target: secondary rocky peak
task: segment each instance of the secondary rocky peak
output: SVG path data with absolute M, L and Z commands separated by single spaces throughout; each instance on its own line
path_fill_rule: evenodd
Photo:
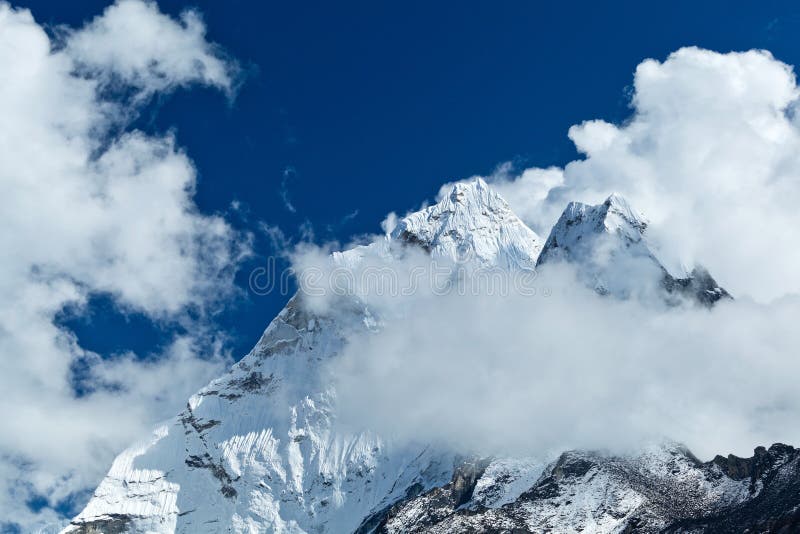
M 540 237 L 514 214 L 505 200 L 490 188 L 484 180 L 478 178 L 453 184 L 449 191 L 435 204 L 402 218 L 391 234 L 393 239 L 422 247 L 434 255 L 457 261 L 475 261 L 478 265 L 514 269 L 518 268 L 529 269 L 534 267 L 542 246 Z
M 623 197 L 617 194 L 612 194 L 602 204 L 592 205 L 579 202 L 570 202 L 551 231 L 538 260 L 539 264 L 556 261 L 564 261 L 583 264 L 588 262 L 594 269 L 609 264 L 622 257 L 644 257 L 657 263 L 643 237 L 648 224 L 641 214 L 635 211 Z
M 572 260 L 576 254 L 592 252 L 585 249 L 593 244 L 589 238 L 601 234 L 614 234 L 621 238 L 627 248 L 636 243 L 641 242 L 648 223 L 642 214 L 632 208 L 626 199 L 617 193 L 613 193 L 601 204 L 591 205 L 580 202 L 570 202 L 553 228 L 539 258 L 540 263 L 555 259 Z M 637 252 L 649 255 L 649 250 L 638 250 Z
M 581 280 L 601 294 L 611 294 L 618 297 L 627 298 L 635 294 L 651 294 L 659 291 L 669 303 L 677 303 L 684 299 L 690 299 L 705 305 L 711 305 L 719 300 L 730 296 L 705 269 L 697 267 L 686 277 L 675 276 L 665 268 L 645 237 L 649 221 L 622 196 L 613 192 L 602 204 L 592 205 L 579 202 L 570 202 L 551 231 L 539 256 L 537 267 L 549 263 L 564 262 L 574 265 Z

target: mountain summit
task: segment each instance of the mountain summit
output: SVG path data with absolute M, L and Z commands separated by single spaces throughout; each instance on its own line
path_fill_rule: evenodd
M 441 256 L 458 261 L 475 261 L 479 266 L 507 269 L 534 269 L 542 246 L 540 237 L 523 223 L 512 211 L 506 201 L 489 187 L 483 179 L 477 178 L 468 182 L 455 183 L 438 203 L 401 219 L 391 235 L 394 239 L 421 246 L 436 256 Z
M 368 431 L 354 433 L 337 425 L 336 391 L 319 368 L 341 352 L 349 337 L 375 325 L 368 309 L 356 299 L 333 311 L 309 311 L 298 293 L 271 323 L 253 350 L 227 372 L 190 398 L 183 411 L 117 457 L 85 509 L 66 528 L 65 533 L 160 533 L 277 532 L 281 533 L 460 532 L 721 532 L 764 531 L 779 526 L 798 528 L 800 455 L 793 448 L 779 445 L 757 451 L 753 459 L 721 458 L 703 464 L 681 446 L 666 444 L 626 457 L 583 451 L 567 452 L 544 463 L 525 458 L 472 458 L 425 444 L 400 445 Z M 621 297 L 633 290 L 640 273 L 655 274 L 668 294 L 686 292 L 709 304 L 725 294 L 710 277 L 674 278 L 660 264 L 645 241 L 646 221 L 616 194 L 597 207 L 571 202 L 544 244 L 481 179 L 457 184 L 436 204 L 403 218 L 391 234 L 386 252 L 391 262 L 392 245 L 419 246 L 436 256 L 473 261 L 478 265 L 511 270 L 569 261 L 596 290 Z M 357 264 L 364 252 L 364 247 L 335 255 L 335 262 Z M 626 273 L 633 281 L 623 285 L 619 278 Z

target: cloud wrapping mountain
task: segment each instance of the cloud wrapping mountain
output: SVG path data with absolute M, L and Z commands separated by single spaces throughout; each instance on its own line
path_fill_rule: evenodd
M 798 438 L 794 425 L 800 400 L 793 382 L 799 367 L 790 350 L 799 341 L 789 326 L 800 309 L 796 297 L 769 306 L 727 298 L 706 274 L 677 301 L 660 268 L 627 269 L 633 259 L 658 267 L 635 211 L 617 195 L 594 207 L 570 205 L 544 245 L 482 180 L 455 184 L 439 203 L 399 220 L 391 234 L 339 254 L 306 246 L 294 254 L 302 286 L 247 356 L 188 400 L 184 410 L 118 456 L 87 506 L 66 531 L 191 532 L 209 530 L 303 532 L 455 532 L 514 527 L 528 532 L 578 530 L 607 534 L 635 525 L 650 533 L 684 520 L 715 524 L 731 510 L 733 528 L 791 519 L 797 500 L 791 476 L 798 466 L 795 449 L 780 445 L 756 451 L 754 459 L 722 458 L 706 464 L 662 436 L 685 440 L 705 457 L 718 450 L 750 449 L 754 441 Z M 603 283 L 617 266 L 631 277 L 626 287 Z M 490 285 L 506 278 L 510 292 Z M 709 290 L 719 298 L 712 301 L 701 297 Z M 529 270 L 539 255 L 537 276 Z M 647 290 L 628 293 L 637 284 Z
M 410 215 L 396 226 L 392 238 L 411 244 L 411 252 L 387 254 L 384 238 L 329 259 L 320 251 L 303 247 L 294 260 L 302 281 L 312 271 L 323 274 L 305 297 L 312 309 L 336 316 L 344 286 L 366 304 L 378 327 L 349 336 L 341 355 L 326 364 L 336 386 L 340 422 L 355 430 L 370 429 L 402 441 L 440 443 L 465 453 L 530 455 L 535 451 L 586 449 L 635 450 L 644 443 L 665 438 L 679 440 L 704 458 L 724 449 L 743 455 L 759 443 L 800 440 L 791 422 L 800 409 L 800 398 L 792 378 L 799 369 L 792 349 L 800 340 L 788 325 L 800 310 L 800 299 L 793 295 L 765 305 L 746 298 L 731 300 L 708 274 L 694 271 L 675 292 L 676 279 L 661 265 L 650 248 L 645 219 L 618 194 L 594 207 L 570 202 L 542 248 L 541 239 L 530 231 L 511 233 L 521 223 L 496 194 L 473 194 L 487 186 L 480 180 L 457 184 L 434 206 Z M 537 273 L 526 280 L 513 272 L 527 267 L 515 259 L 538 257 Z M 434 259 L 414 252 L 428 250 Z
M 529 168 L 518 174 L 503 166 L 492 184 L 536 232 L 546 233 L 570 200 L 596 204 L 616 190 L 651 219 L 651 240 L 658 244 L 665 262 L 677 270 L 702 262 L 732 294 L 750 296 L 763 302 L 800 290 L 800 238 L 795 230 L 800 223 L 797 201 L 800 196 L 800 138 L 796 112 L 798 89 L 793 69 L 762 50 L 723 54 L 691 47 L 678 50 L 662 62 L 650 58 L 636 66 L 631 103 L 633 114 L 620 125 L 594 119 L 571 127 L 568 135 L 584 158 L 569 163 L 563 168 Z

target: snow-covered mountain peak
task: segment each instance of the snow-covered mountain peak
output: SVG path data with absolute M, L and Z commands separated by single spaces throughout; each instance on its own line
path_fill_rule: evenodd
M 693 270 L 690 275 L 670 273 L 661 262 L 646 238 L 647 219 L 639 212 L 621 195 L 613 193 L 602 204 L 590 205 L 579 202 L 570 202 L 551 231 L 539 256 L 537 267 L 549 263 L 565 262 L 575 266 L 580 279 L 601 294 L 611 294 L 625 299 L 636 294 L 651 296 L 655 293 L 660 293 L 668 303 L 676 303 L 686 298 L 709 305 L 730 295 L 718 285 L 708 272 L 700 268 Z
M 435 257 L 442 257 L 457 261 L 476 261 L 479 265 L 513 269 L 533 269 L 542 247 L 542 239 L 515 215 L 505 200 L 490 188 L 484 180 L 477 178 L 471 181 L 454 183 L 449 192 L 437 203 L 401 219 L 391 235 L 392 239 L 421 246 L 430 252 Z
M 573 262 L 608 263 L 622 254 L 626 256 L 649 257 L 653 256 L 644 238 L 647 222 L 643 215 L 633 209 L 624 197 L 613 193 L 602 204 L 590 205 L 579 202 L 570 202 L 553 228 L 539 257 L 539 264 L 556 260 Z
M 631 243 L 640 242 L 649 222 L 641 213 L 633 209 L 627 200 L 617 193 L 612 193 L 603 203 L 596 205 L 590 205 L 579 202 L 570 202 L 553 229 L 548 240 L 550 247 L 544 246 L 552 250 L 560 247 L 565 252 L 564 248 L 570 249 L 570 245 L 576 245 L 587 236 L 594 234 L 610 233 L 618 235 Z

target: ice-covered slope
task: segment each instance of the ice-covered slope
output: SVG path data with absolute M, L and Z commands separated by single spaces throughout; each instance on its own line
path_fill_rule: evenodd
M 575 266 L 579 276 L 586 284 L 603 294 L 607 293 L 624 298 L 639 295 L 651 296 L 656 293 L 663 294 L 668 301 L 674 302 L 682 298 L 689 298 L 708 305 L 729 296 L 703 268 L 696 268 L 690 273 L 670 273 L 662 264 L 646 239 L 647 220 L 620 195 L 612 194 L 601 204 L 593 206 L 577 202 L 569 203 L 549 235 L 536 264 L 540 266 L 550 263 L 566 262 Z
M 453 459 L 421 447 L 394 448 L 370 433 L 353 434 L 337 431 L 332 406 L 334 393 L 315 371 L 320 361 L 337 353 L 349 328 L 363 328 L 363 310 L 356 305 L 334 317 L 304 313 L 299 299 L 295 297 L 271 324 L 255 348 L 225 376 L 211 383 L 191 398 L 182 414 L 157 429 L 150 438 L 120 454 L 84 511 L 73 522 L 72 532 L 290 532 L 346 532 L 356 530 L 363 518 L 406 495 L 410 486 L 431 487 L 450 475 Z

